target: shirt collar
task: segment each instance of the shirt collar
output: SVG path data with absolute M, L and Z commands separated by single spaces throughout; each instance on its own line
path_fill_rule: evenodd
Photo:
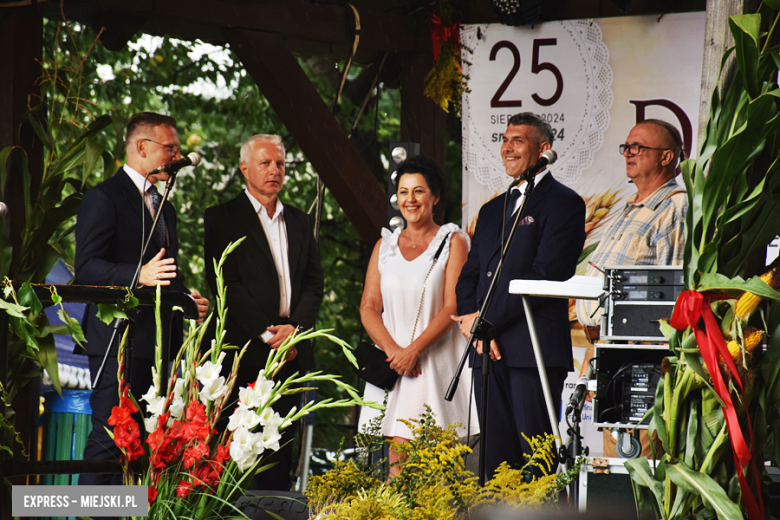
M 249 199 L 256 213 L 260 213 L 261 211 L 267 215 L 267 210 L 264 205 L 260 202 L 246 189 L 244 191 Z M 283 214 L 284 206 L 277 196 L 276 205 L 274 215 L 270 216 L 271 220 L 275 220 L 279 215 Z
M 536 175 L 535 178 L 535 185 L 539 186 L 538 185 L 542 180 L 550 171 L 551 170 L 547 169 L 542 172 Z M 525 186 L 525 182 L 521 184 L 513 187 L 512 190 L 517 190 L 522 192 L 520 193 L 524 193 L 520 190 L 524 190 Z
M 679 189 L 679 185 L 673 177 L 666 183 L 660 187 L 651 195 L 639 203 L 635 203 L 638 193 L 633 194 L 627 201 L 627 205 L 645 206 L 655 211 L 659 205 L 665 200 L 667 199 L 671 192 Z
M 148 181 L 146 177 L 126 164 L 122 167 L 129 177 L 137 187 L 140 193 L 144 193 L 150 189 L 154 184 Z

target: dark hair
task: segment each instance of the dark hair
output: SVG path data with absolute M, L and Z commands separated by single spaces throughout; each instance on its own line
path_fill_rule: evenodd
M 422 155 L 418 155 L 409 158 L 398 164 L 397 171 L 396 186 L 400 185 L 401 175 L 419 173 L 424 177 L 429 188 L 434 196 L 440 196 L 444 185 L 444 175 L 440 167 L 432 158 Z
M 644 124 L 652 124 L 665 129 L 672 139 L 676 148 L 677 149 L 672 149 L 675 159 L 685 160 L 685 154 L 683 148 L 683 141 L 679 130 L 672 124 L 666 121 L 658 119 L 646 119 L 637 124 L 639 125 Z
M 156 127 L 164 125 L 176 129 L 176 120 L 172 117 L 150 112 L 143 112 L 132 115 L 128 121 L 126 128 L 126 134 L 125 143 L 128 147 L 135 136 L 140 133 L 144 132 L 153 131 Z
M 515 114 L 508 119 L 508 125 L 515 126 L 524 125 L 531 126 L 535 132 L 538 145 L 546 141 L 551 147 L 554 141 L 554 136 L 550 124 L 536 114 L 529 112 Z

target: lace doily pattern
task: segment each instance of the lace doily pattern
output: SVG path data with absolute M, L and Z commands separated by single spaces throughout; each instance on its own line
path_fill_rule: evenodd
M 509 27 L 496 24 L 462 26 L 461 38 L 464 43 L 464 72 L 469 78 L 469 90 L 463 96 L 463 155 L 464 177 L 471 177 L 491 192 L 502 191 L 508 183 L 500 157 L 501 134 L 506 127 L 506 119 L 515 113 L 527 111 L 539 114 L 551 124 L 556 135 L 554 146 L 559 160 L 550 168 L 557 179 L 568 186 L 574 184 L 593 162 L 594 155 L 603 145 L 603 134 L 609 125 L 613 96 L 611 88 L 613 76 L 609 63 L 609 50 L 603 41 L 600 27 L 595 20 L 576 20 L 541 24 L 532 29 Z

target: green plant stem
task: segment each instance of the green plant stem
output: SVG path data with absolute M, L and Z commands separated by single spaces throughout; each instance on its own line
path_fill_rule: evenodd
M 775 28 L 779 18 L 780 20 L 780 14 L 779 12 L 777 16 L 776 16 L 772 25 L 769 32 L 766 37 L 764 45 L 761 51 L 761 54 L 764 54 L 768 46 Z

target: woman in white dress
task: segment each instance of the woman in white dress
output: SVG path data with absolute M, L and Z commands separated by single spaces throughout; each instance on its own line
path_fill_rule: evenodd
M 382 429 L 383 435 L 397 442 L 407 442 L 412 436 L 410 429 L 397 419 L 416 419 L 429 405 L 441 427 L 452 423 L 471 424 L 470 434 L 478 433 L 476 407 L 470 402 L 468 386 L 462 385 L 452 402 L 445 401 L 444 396 L 466 344 L 450 316 L 456 313 L 455 286 L 468 254 L 469 240 L 456 224 L 437 225 L 433 219 L 433 207 L 439 200 L 443 184 L 443 173 L 434 160 L 423 156 L 415 156 L 399 164 L 397 171 L 397 194 L 399 208 L 407 223 L 404 230 L 382 230 L 382 237 L 376 244 L 369 263 L 361 306 L 362 323 L 374 343 L 386 353 L 391 366 L 400 376 L 390 391 Z M 384 390 L 367 382 L 364 397 L 368 401 L 383 402 Z M 445 244 L 437 262 L 428 276 L 422 304 L 420 300 L 424 282 L 436 252 L 445 239 Z M 397 453 L 390 449 L 390 477 L 396 476 L 400 470 Z M 360 427 L 380 413 L 366 406 L 361 412 Z M 470 369 L 465 369 L 462 375 L 462 381 L 471 381 Z M 458 432 L 464 437 L 465 428 Z

